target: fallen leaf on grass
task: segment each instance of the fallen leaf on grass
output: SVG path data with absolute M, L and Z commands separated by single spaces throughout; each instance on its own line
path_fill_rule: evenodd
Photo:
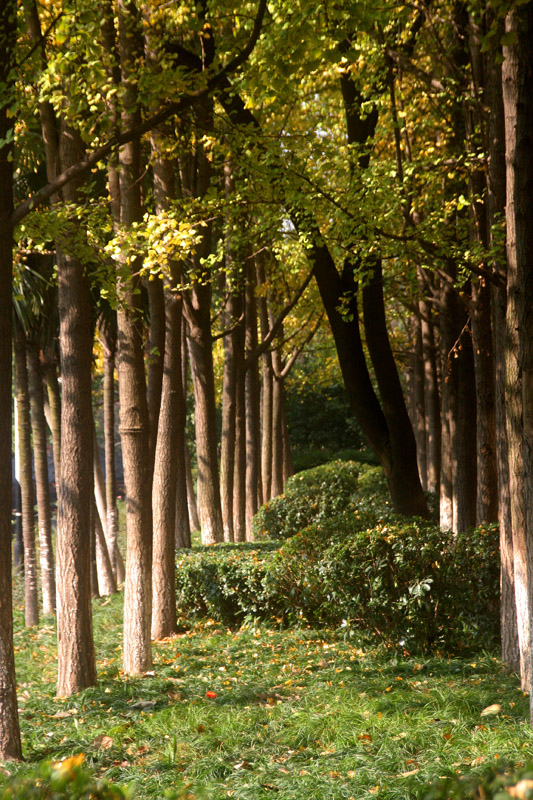
M 507 787 L 506 791 L 513 797 L 523 800 L 529 796 L 533 791 L 533 780 L 529 779 L 524 779 L 519 781 L 515 786 Z
M 100 734 L 92 740 L 91 744 L 101 749 L 108 750 L 113 746 L 113 739 L 109 736 L 102 734 Z
M 131 708 L 136 709 L 145 710 L 149 708 L 153 708 L 156 704 L 156 700 L 140 700 L 130 705 Z
M 365 741 L 372 742 L 372 736 L 366 733 L 362 733 L 357 736 L 358 741 Z
M 480 716 L 485 716 L 502 713 L 501 712 L 502 710 L 501 705 L 496 703 L 496 704 L 489 705 L 489 706 L 482 710 Z
M 239 770 L 244 769 L 251 770 L 253 769 L 251 764 L 245 760 L 241 760 L 243 761 L 237 762 L 234 766 L 234 770 Z
M 420 771 L 419 768 L 414 768 L 414 769 L 404 772 L 401 773 L 401 777 L 408 777 L 416 774 Z
M 52 715 L 50 716 L 53 718 L 62 719 L 70 717 L 78 714 L 78 709 L 74 708 L 71 709 L 63 711 L 59 711 Z

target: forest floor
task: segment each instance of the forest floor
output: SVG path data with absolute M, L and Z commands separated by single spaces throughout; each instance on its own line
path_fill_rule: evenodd
M 114 782 L 131 785 L 135 798 L 163 798 L 165 790 L 189 784 L 194 797 L 319 800 L 408 797 L 419 795 L 424 787 L 442 776 L 479 772 L 508 762 L 519 765 L 533 760 L 533 731 L 527 723 L 528 706 L 517 677 L 505 674 L 497 657 L 487 652 L 466 658 L 401 656 L 383 648 L 367 649 L 338 631 L 303 629 L 277 630 L 251 624 L 232 632 L 209 620 L 154 646 L 154 670 L 142 678 L 126 678 L 121 672 L 121 629 L 122 595 L 94 602 L 94 622 L 99 685 L 69 699 L 55 698 L 56 652 L 54 623 L 50 618 L 34 629 L 24 630 L 22 614 L 17 611 L 15 640 L 25 764 L 16 768 L 24 772 L 43 759 L 59 760 L 83 752 L 87 766 Z

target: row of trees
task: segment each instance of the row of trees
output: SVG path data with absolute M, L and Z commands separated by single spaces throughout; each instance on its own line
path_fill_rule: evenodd
M 127 499 L 124 650 L 124 671 L 137 674 L 151 668 L 151 638 L 175 629 L 174 547 L 188 544 L 185 391 L 189 363 L 194 391 L 198 496 L 203 541 L 244 540 L 257 505 L 280 491 L 290 466 L 283 406 L 283 380 L 325 313 L 332 333 L 346 389 L 360 426 L 386 476 L 398 512 L 428 516 L 424 487 L 440 494 L 441 525 L 457 530 L 499 518 L 502 539 L 503 657 L 514 667 L 519 660 L 524 687 L 529 686 L 529 544 L 531 500 L 531 247 L 527 222 L 531 164 L 529 74 L 531 67 L 531 4 L 495 5 L 455 2 L 363 9 L 356 4 L 286 3 L 170 5 L 127 1 L 35 4 L 4 4 L 0 140 L 3 192 L 0 211 L 3 286 L 11 286 L 13 233 L 21 287 L 35 251 L 55 251 L 61 385 L 60 437 L 56 434 L 58 489 L 57 544 L 58 695 L 69 695 L 97 680 L 91 627 L 90 544 L 95 518 L 103 527 L 96 540 L 111 583 L 118 576 L 112 458 L 106 462 L 109 494 L 95 513 L 91 370 L 97 307 L 107 366 L 107 442 L 111 448 L 115 310 L 121 446 Z M 9 498 L 1 502 L 0 756 L 20 757 L 12 644 Z M 24 326 L 17 327 L 16 384 L 22 402 L 26 365 L 38 372 Z M 5 292 L 0 348 L 2 375 L 11 375 L 11 293 Z M 397 365 L 398 350 L 412 335 L 411 422 Z M 217 357 L 223 360 L 221 437 L 217 440 L 215 368 Z M 8 414 L 0 431 L 5 475 L 12 447 Z M 25 560 L 28 587 L 35 587 L 30 558 Z

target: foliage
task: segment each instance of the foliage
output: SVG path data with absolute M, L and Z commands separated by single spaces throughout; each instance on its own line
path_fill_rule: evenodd
M 396 646 L 413 651 L 440 648 L 450 652 L 474 645 L 485 646 L 493 642 L 498 631 L 499 593 L 498 533 L 495 527 L 481 528 L 456 536 L 422 520 L 397 519 L 367 529 L 365 515 L 357 510 L 314 524 L 284 544 L 275 558 L 271 569 L 279 598 L 286 598 L 283 611 L 286 619 L 304 619 L 311 623 L 341 625 L 351 631 L 363 631 Z
M 267 584 L 265 565 L 269 552 L 275 549 L 275 545 L 268 542 L 251 545 L 220 545 L 216 547 L 202 547 L 191 551 L 181 551 L 177 561 L 176 573 L 178 610 L 184 613 L 205 616 L 234 625 L 242 623 L 245 618 L 252 616 L 264 618 L 270 605 L 269 600 L 270 588 Z
M 312 447 L 316 448 L 325 447 L 335 450 L 346 448 L 359 448 L 363 444 L 361 434 L 346 396 L 346 391 L 343 385 L 338 383 L 326 386 L 313 382 L 303 383 L 299 380 L 288 382 L 286 395 L 287 419 L 292 447 L 296 450 Z
M 533 752 L 533 732 L 527 723 L 528 703 L 515 676 L 505 672 L 499 659 L 481 651 L 467 658 L 409 657 L 386 647 L 365 644 L 344 630 L 317 630 L 303 625 L 282 630 L 249 623 L 231 631 L 209 619 L 180 629 L 179 635 L 154 643 L 154 669 L 146 675 L 126 678 L 120 672 L 122 595 L 93 602 L 99 685 L 67 699 L 56 697 L 55 682 L 57 647 L 53 621 L 25 631 L 21 611 L 17 606 L 15 641 L 25 762 L 0 766 L 0 797 L 11 781 L 2 772 L 19 772 L 19 780 L 37 775 L 43 758 L 56 762 L 82 752 L 95 780 L 126 786 L 136 800 L 202 797 L 266 800 L 275 796 L 289 800 L 343 800 L 375 796 L 380 800 L 423 797 L 440 776 L 454 777 L 457 772 L 483 776 L 488 767 L 527 761 Z
M 358 485 L 360 466 L 354 462 L 335 461 L 296 474 L 287 481 L 284 493 L 263 505 L 254 517 L 252 524 L 252 532 L 255 538 L 267 537 L 274 540 L 291 537 L 311 523 L 325 520 L 349 507 Z
M 440 649 L 450 652 L 476 646 L 489 646 L 497 636 L 499 584 L 498 534 L 496 526 L 486 526 L 458 535 L 441 531 L 437 524 L 418 519 L 399 518 L 384 505 L 385 483 L 380 470 L 349 464 L 334 463 L 295 475 L 289 482 L 286 495 L 267 503 L 255 519 L 256 530 L 285 541 L 277 551 L 269 541 L 247 546 L 225 546 L 186 553 L 180 556 L 176 573 L 181 612 L 206 615 L 234 626 L 248 617 L 265 620 L 276 618 L 284 623 L 340 626 L 347 632 L 378 638 L 396 647 L 415 652 Z

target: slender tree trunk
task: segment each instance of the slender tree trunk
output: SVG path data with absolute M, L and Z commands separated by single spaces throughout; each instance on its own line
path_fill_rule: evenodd
M 18 457 L 20 461 L 19 477 L 21 490 L 22 524 L 24 547 L 25 612 L 25 622 L 27 628 L 39 623 L 38 581 L 36 557 L 35 534 L 34 496 L 32 468 L 31 429 L 30 406 L 25 342 L 23 336 L 20 332 L 14 343 L 15 391 L 16 397 L 18 440 Z
M 474 361 L 471 334 L 469 328 L 464 328 L 458 344 L 457 368 L 458 372 L 457 416 L 456 420 L 457 434 L 455 438 L 454 459 L 455 466 L 454 475 L 454 517 L 453 530 L 459 532 L 464 531 L 475 526 L 476 522 L 477 477 L 476 464 L 476 448 L 473 443 L 477 440 L 476 433 L 477 418 L 476 409 L 476 388 L 474 370 Z
M 152 638 L 157 639 L 171 635 L 177 630 L 175 577 L 176 505 L 177 495 L 176 469 L 183 469 L 183 443 L 178 436 L 178 427 L 183 424 L 181 418 L 184 414 L 181 380 L 181 299 L 175 296 L 170 289 L 165 289 L 165 311 L 166 317 L 165 350 L 161 408 L 160 413 L 153 484 L 154 532 Z
M 283 420 L 282 397 L 282 378 L 278 376 L 281 371 L 281 359 L 279 351 L 275 350 L 272 354 L 272 358 L 274 369 L 274 375 L 272 405 L 272 494 L 275 497 L 283 493 Z
M 186 419 L 185 417 L 181 434 L 183 438 L 184 459 L 185 471 L 184 476 L 178 475 L 178 482 L 185 480 L 185 489 L 187 500 L 188 514 L 189 520 L 183 523 L 182 535 L 186 539 L 188 535 L 189 544 L 191 530 L 200 531 L 200 525 L 197 500 L 195 492 L 189 448 L 186 438 Z M 189 384 L 188 363 L 187 330 L 187 325 L 184 315 L 182 315 L 181 354 L 182 371 L 183 403 L 184 409 L 187 409 L 188 388 Z M 178 498 L 183 491 L 183 487 L 178 487 Z M 178 517 L 178 525 L 180 518 Z
M 151 625 L 152 519 L 151 494 L 151 463 L 149 445 L 149 423 L 144 368 L 141 311 L 137 304 L 139 284 L 137 276 L 140 264 L 138 260 L 128 266 L 129 273 L 127 281 L 120 280 L 119 289 L 122 302 L 117 314 L 118 330 L 118 374 L 120 405 L 120 425 L 126 494 L 126 514 L 127 550 L 124 607 L 124 669 L 127 674 L 140 674 L 150 669 L 152 663 L 150 629 Z M 130 0 L 118 0 L 119 29 L 119 48 L 124 96 L 122 119 L 124 130 L 139 124 L 140 116 L 134 72 L 134 66 L 142 51 L 139 40 L 137 10 Z M 140 140 L 134 139 L 120 149 L 120 223 L 126 229 L 142 219 L 140 188 L 141 173 Z
M 91 507 L 90 518 L 90 564 L 91 576 L 90 580 L 91 586 L 91 596 L 94 600 L 99 597 L 99 586 L 97 562 L 95 526 L 95 510 L 94 505 Z
M 245 415 L 245 376 L 244 369 L 237 371 L 235 426 L 235 449 L 233 515 L 234 541 L 239 542 L 246 541 L 246 507 L 245 488 L 246 466 L 246 438 Z M 244 353 L 244 336 L 240 344 L 240 351 Z
M 14 101 L 15 59 L 14 50 L 17 34 L 17 4 L 12 0 L 8 0 L 0 5 L 0 84 L 3 88 L 0 98 L 0 193 L 0 308 L 0 405 L 2 412 L 0 420 L 0 524 L 0 759 L 21 759 L 22 755 L 17 704 L 13 638 L 11 533 L 11 443 L 12 341 L 12 312 L 13 228 L 9 222 L 13 207 L 13 148 L 15 119 L 9 109 Z
M 198 496 L 203 544 L 212 544 L 223 540 L 223 530 L 218 465 L 214 372 L 210 323 L 210 286 L 198 286 L 192 289 L 192 297 L 185 302 L 184 311 L 187 318 L 189 334 L 188 342 L 195 400 L 195 421 L 198 476 Z
M 52 439 L 53 457 L 56 490 L 59 483 L 60 473 L 60 465 L 61 417 L 61 398 L 56 365 L 53 363 L 47 363 L 44 368 L 44 376 L 47 392 L 49 412 L 49 426 Z
M 443 282 L 441 293 L 442 310 L 439 318 L 440 330 L 440 348 L 442 381 L 441 385 L 442 401 L 441 424 L 441 471 L 440 494 L 440 527 L 444 530 L 453 530 L 453 518 L 454 464 L 453 456 L 455 444 L 457 412 L 457 372 L 454 354 L 457 332 L 456 318 L 457 314 L 457 297 L 455 293 L 448 285 Z
M 267 349 L 261 356 L 261 460 L 262 494 L 263 503 L 268 502 L 272 496 L 272 448 L 273 410 L 273 372 L 271 351 Z M 257 299 L 261 340 L 265 339 L 269 330 L 269 322 L 267 298 L 262 291 Z M 266 274 L 264 260 L 259 254 L 256 258 L 257 283 L 260 287 L 266 283 Z
M 106 531 L 110 557 L 113 570 L 117 583 L 124 582 L 125 573 L 123 560 L 118 545 L 118 521 L 115 450 L 115 384 L 116 332 L 113 320 L 113 330 L 104 331 L 101 324 L 100 332 L 104 351 L 104 384 L 103 388 L 104 422 L 105 491 L 106 523 Z
M 416 445 L 387 331 L 383 294 L 383 281 L 381 261 L 376 259 L 368 284 L 363 289 L 363 309 L 366 340 L 377 382 L 384 415 L 389 433 L 390 451 L 392 461 L 390 471 L 385 471 L 395 509 L 400 513 L 418 515 L 426 518 L 429 513 L 419 477 L 416 452 Z
M 416 316 L 414 321 L 415 327 L 414 347 L 412 363 L 413 418 L 413 425 L 417 446 L 417 461 L 423 489 L 428 490 L 428 468 L 426 442 L 427 442 L 425 388 L 425 367 L 423 359 L 423 347 L 421 323 L 420 317 Z
M 507 195 L 506 210 L 507 256 L 507 335 L 506 344 L 507 366 L 506 376 L 507 390 L 506 398 L 513 540 L 515 587 L 520 648 L 521 685 L 524 690 L 530 691 L 530 722 L 533 722 L 533 700 L 532 693 L 533 669 L 531 669 L 533 626 L 533 347 L 533 305 L 531 295 L 533 280 L 531 257 L 533 250 L 533 234 L 531 224 L 531 188 L 533 184 L 531 133 L 533 126 L 533 105 L 530 86 L 533 67 L 533 10 L 529 4 L 509 10 L 505 25 L 507 35 L 515 36 L 515 42 L 504 48 L 502 70 L 505 123 Z
M 40 551 L 41 578 L 43 602 L 43 611 L 45 615 L 54 613 L 56 606 L 56 591 L 54 557 L 52 545 L 52 535 L 49 480 L 47 454 L 46 425 L 44 410 L 44 398 L 42 376 L 37 345 L 29 344 L 27 348 L 28 371 L 33 440 Z
M 472 332 L 473 336 L 477 410 L 477 524 L 495 522 L 498 518 L 498 486 L 496 452 L 496 412 L 492 325 L 491 318 L 491 291 L 486 279 L 482 278 L 473 285 L 473 297 Z
M 147 400 L 149 416 L 150 448 L 152 463 L 155 457 L 159 415 L 161 403 L 165 341 L 165 301 L 162 281 L 157 278 L 146 282 L 149 305 L 149 332 L 147 346 L 148 379 L 147 384 Z
M 184 427 L 185 411 L 181 361 L 182 301 L 173 288 L 179 285 L 180 279 L 176 265 L 169 264 L 166 279 L 168 283 L 164 291 L 164 304 L 165 326 L 162 338 L 164 342 L 164 357 L 162 377 L 161 400 L 158 422 L 152 492 L 154 524 L 152 588 L 153 601 L 151 630 L 153 639 L 167 637 L 177 631 L 175 571 L 177 486 L 176 471 L 184 471 L 184 452 L 183 441 L 178 434 Z M 174 180 L 172 163 L 162 157 L 158 151 L 164 139 L 157 132 L 152 135 L 152 148 L 154 156 L 154 193 L 158 214 L 168 208 L 168 200 L 174 197 Z
M 288 478 L 292 476 L 294 472 L 294 468 L 292 456 L 292 451 L 289 433 L 286 410 L 286 394 L 285 379 L 282 385 L 281 399 L 282 403 L 282 442 L 283 464 L 283 482 L 285 487 Z
M 245 513 L 246 527 L 246 540 L 250 538 L 252 519 L 263 500 L 259 494 L 262 490 L 260 468 L 260 390 L 257 358 L 248 363 L 245 375 L 245 419 L 246 441 L 246 474 L 245 481 L 246 509 Z M 249 270 L 248 278 L 245 291 L 245 359 L 257 349 L 257 309 L 255 297 L 255 271 Z
M 439 388 L 435 337 L 429 302 L 421 300 L 419 304 L 421 316 L 421 324 L 423 355 L 426 425 L 427 481 L 428 490 L 438 495 L 440 490 L 441 452 L 441 429 Z
M 97 571 L 97 583 L 99 596 L 108 596 L 117 592 L 116 580 L 113 571 L 105 534 L 101 519 L 95 502 L 92 510 L 93 518 L 93 526 L 95 541 L 95 560 Z
M 85 269 L 78 259 L 68 253 L 66 246 L 58 247 L 58 299 L 60 323 L 62 394 L 60 478 L 59 482 L 57 536 L 58 590 L 57 628 L 58 632 L 58 696 L 68 696 L 96 683 L 96 666 L 93 639 L 90 576 L 91 511 L 93 500 L 92 429 L 92 329 L 90 307 L 90 290 Z M 78 161 L 83 150 L 79 136 L 64 123 L 61 132 L 61 162 L 63 169 Z M 63 190 L 65 201 L 77 202 L 76 184 L 72 183 Z

